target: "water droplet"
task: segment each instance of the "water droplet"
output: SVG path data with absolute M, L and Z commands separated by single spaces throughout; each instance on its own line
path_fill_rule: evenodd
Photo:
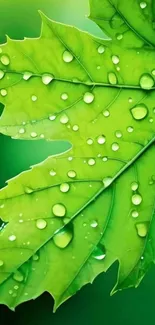
M 36 222 L 36 227 L 41 230 L 46 228 L 47 224 L 46 220 L 42 219 L 38 219 Z
M 3 97 L 5 97 L 7 94 L 7 90 L 5 89 L 1 89 L 0 92 Z
M 68 94 L 67 93 L 63 93 L 62 95 L 61 93 L 61 99 L 63 100 L 67 100 L 68 98 Z
M 30 136 L 33 138 L 37 137 L 37 133 L 35 132 L 31 132 Z
M 93 220 L 90 225 L 91 225 L 92 228 L 96 228 L 98 226 L 98 222 L 95 220 Z
M 139 104 L 141 105 L 137 105 L 131 109 L 131 113 L 134 119 L 138 120 L 142 120 L 143 119 L 147 116 L 148 112 L 148 111 L 147 107 L 143 104 Z
M 2 55 L 0 59 L 2 64 L 6 66 L 10 64 L 10 60 L 8 56 L 6 55 Z
M 66 213 L 66 207 L 62 204 L 55 204 L 52 209 L 54 215 L 58 217 L 64 217 Z
M 73 157 L 68 157 L 68 161 L 72 161 L 73 159 Z
M 101 44 L 98 48 L 98 52 L 99 54 L 103 54 L 105 51 L 105 47 L 102 45 Z
M 72 54 L 68 51 L 66 51 L 68 50 L 64 51 L 63 56 L 63 61 L 67 63 L 68 63 L 72 62 L 74 58 Z
M 66 224 L 70 223 L 71 219 L 66 217 L 66 218 L 63 219 L 63 222 L 66 226 Z
M 88 160 L 88 165 L 92 166 L 95 165 L 96 162 L 95 159 L 91 158 Z
M 39 255 L 38 254 L 34 254 L 32 257 L 33 261 L 38 261 L 39 259 Z
M 28 80 L 32 77 L 32 73 L 27 71 L 25 73 L 24 71 L 23 78 L 26 82 Z
M 69 120 L 68 116 L 65 114 L 63 114 L 60 118 L 60 122 L 63 124 L 67 124 Z
M 15 241 L 16 240 L 16 236 L 15 235 L 11 235 L 7 238 L 11 241 Z
M 139 194 L 136 194 L 132 195 L 132 203 L 135 205 L 140 205 L 142 201 L 142 196 Z
M 31 98 L 33 102 L 37 101 L 37 96 L 36 95 L 32 95 Z
M 9 294 L 12 295 L 13 293 L 13 291 L 11 290 L 9 290 Z
M 128 128 L 127 126 L 127 131 L 130 133 L 132 133 L 134 129 L 132 128 L 134 127 L 129 126 Z
M 0 266 L 1 268 L 4 264 L 4 263 L 1 259 L 0 261 Z
M 119 149 L 119 144 L 115 142 L 115 143 L 112 144 L 112 150 L 114 151 L 118 151 Z
M 13 274 L 13 279 L 18 282 L 22 282 L 24 279 L 24 277 L 22 273 L 18 270 Z
M 43 84 L 48 85 L 54 78 L 54 76 L 49 74 L 45 74 L 42 76 L 42 80 Z
M 149 222 L 144 222 L 146 223 L 137 223 L 136 226 L 137 232 L 140 237 L 146 237 L 149 229 Z
M 19 288 L 18 284 L 17 286 L 16 284 L 14 287 L 15 290 L 18 290 Z
M 72 131 L 78 131 L 79 130 L 79 126 L 78 125 L 74 125 L 72 129 L 74 130 Z
M 94 258 L 98 260 L 103 260 L 105 258 L 106 254 L 105 249 L 102 245 L 98 245 L 94 250 L 92 256 Z
M 103 144 L 107 141 L 106 140 L 105 136 L 102 135 L 98 137 L 97 140 L 98 144 Z
M 108 161 L 108 157 L 106 156 L 105 155 L 102 159 L 102 161 L 107 162 Z
M 131 102 L 132 104 L 133 100 L 130 96 L 128 100 L 130 104 Z
M 106 109 L 103 113 L 103 114 L 105 117 L 109 117 L 110 116 L 110 112 L 107 110 Z
M 150 118 L 149 121 L 151 123 L 153 123 L 153 118 Z
M 117 138 L 121 138 L 122 136 L 122 132 L 121 131 L 117 131 L 116 130 L 115 135 Z
M 26 186 L 24 189 L 24 190 L 26 194 L 30 194 L 33 193 L 33 189 L 30 187 Z
M 134 210 L 132 212 L 132 216 L 133 218 L 137 218 L 139 215 L 138 211 Z
M 115 74 L 116 73 L 111 72 L 109 73 L 108 74 L 108 80 L 110 84 L 115 85 L 117 84 L 117 78 Z
M 118 64 L 119 62 L 120 61 L 118 56 L 114 55 L 112 57 L 112 61 L 114 64 Z
M 87 143 L 88 145 L 92 145 L 93 143 L 93 139 L 89 138 L 88 140 L 87 138 Z
M 19 134 L 24 134 L 25 133 L 25 129 L 24 128 L 20 128 L 19 130 Z
M 53 121 L 54 120 L 56 119 L 56 116 L 54 115 L 49 115 L 49 120 Z
M 132 182 L 131 187 L 132 191 L 136 191 L 137 190 L 139 186 L 137 182 Z
M 140 79 L 140 84 L 141 88 L 148 90 L 152 88 L 154 85 L 154 79 L 150 76 L 152 75 L 147 74 L 143 74 L 143 75 Z
M 67 177 L 74 178 L 76 177 L 76 172 L 74 170 L 70 170 L 70 172 L 69 170 L 67 174 L 69 176 Z
M 56 174 L 55 170 L 51 170 L 50 172 L 50 176 L 55 176 Z
M 123 38 L 123 34 L 116 34 L 117 41 L 118 40 L 122 40 Z
M 155 76 L 155 69 L 152 70 L 152 75 Z
M 0 79 L 2 79 L 3 78 L 5 74 L 4 71 L 0 70 Z
M 91 92 L 86 92 L 84 95 L 83 99 L 85 103 L 89 104 L 93 102 L 94 100 L 94 94 L 90 93 Z
M 100 70 L 101 68 L 101 66 L 97 66 L 97 70 Z
M 142 9 L 146 8 L 147 4 L 146 2 L 141 2 L 140 5 L 141 10 Z
M 53 240 L 56 246 L 60 248 L 66 248 L 69 244 L 71 241 L 73 237 L 73 232 L 70 227 L 67 226 L 65 227 L 54 235 Z
M 68 183 L 64 183 L 60 185 L 60 191 L 64 193 L 67 193 L 69 191 L 70 187 Z
M 112 183 L 113 179 L 112 177 L 105 177 L 103 180 L 104 187 L 107 187 Z

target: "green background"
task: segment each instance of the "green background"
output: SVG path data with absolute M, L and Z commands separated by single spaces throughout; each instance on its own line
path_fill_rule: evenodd
M 110 297 L 109 293 L 116 279 L 116 274 L 118 266 L 116 263 L 107 273 L 101 275 L 94 281 L 93 285 L 87 285 L 73 297 L 59 308 L 54 315 L 52 311 L 53 305 L 53 300 L 51 296 L 46 293 L 34 301 L 23 304 L 17 308 L 15 313 L 11 311 L 4 306 L 0 306 L 0 325 L 67 325 L 118 325 L 155 325 L 155 269 L 153 268 L 149 271 L 142 283 L 138 289 L 129 289 Z M 104 37 L 102 33 L 96 25 L 85 17 L 89 13 L 88 0 L 27 0 L 23 2 L 18 0 L 0 0 L 0 43 L 5 42 L 5 35 L 8 34 L 11 38 L 18 39 L 23 39 L 23 37 L 35 37 L 39 36 L 41 23 L 40 17 L 37 11 L 40 9 L 50 17 L 55 20 L 76 26 L 91 33 L 100 37 Z M 47 142 L 43 140 L 35 141 L 26 141 L 14 140 L 0 134 L 0 187 L 4 186 L 6 180 L 16 175 L 30 166 L 44 160 L 47 156 L 64 151 L 68 148 L 68 144 L 64 142 Z

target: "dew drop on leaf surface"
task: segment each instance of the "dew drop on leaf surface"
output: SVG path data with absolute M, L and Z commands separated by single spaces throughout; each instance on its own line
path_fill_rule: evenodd
M 76 176 L 76 172 L 74 170 L 70 170 L 70 172 L 69 170 L 67 174 L 69 178 L 75 178 Z
M 137 223 L 136 226 L 137 232 L 140 237 L 146 237 L 147 236 L 149 223 L 145 222 L 146 223 Z
M 17 281 L 18 282 L 22 282 L 24 279 L 24 277 L 22 273 L 18 270 L 13 274 L 13 279 Z
M 131 185 L 131 187 L 132 191 L 136 191 L 138 188 L 138 183 L 137 182 L 133 182 Z
M 105 51 L 105 47 L 102 45 L 101 44 L 98 48 L 98 52 L 99 54 L 103 54 Z
M 32 73 L 27 71 L 25 73 L 24 71 L 23 78 L 25 81 L 26 81 L 30 79 L 32 75 Z
M 71 229 L 69 227 L 65 226 L 62 230 L 59 231 L 54 235 L 53 240 L 56 246 L 60 248 L 66 248 L 69 244 L 71 241 L 73 237 L 73 233 Z
M 8 56 L 6 55 L 2 55 L 0 59 L 1 63 L 6 66 L 10 64 L 10 60 Z
M 94 100 L 94 95 L 90 92 L 86 92 L 84 95 L 83 99 L 85 103 L 89 104 L 93 102 Z
M 98 260 L 102 260 L 106 257 L 106 253 L 105 249 L 102 245 L 98 245 L 94 250 L 92 256 L 94 259 Z
M 54 215 L 58 217 L 64 217 L 66 213 L 66 208 L 63 204 L 59 203 L 57 204 L 55 204 L 52 209 Z
M 146 89 L 147 90 L 151 89 L 154 85 L 154 79 L 150 76 L 152 75 L 146 74 L 144 74 L 140 79 L 140 85 L 142 89 Z
M 60 186 L 60 191 L 64 193 L 68 192 L 70 188 L 69 184 L 67 183 L 62 183 Z
M 44 74 L 42 77 L 42 80 L 43 84 L 47 85 L 54 79 L 53 75 L 48 74 Z
M 46 228 L 47 224 L 46 220 L 42 219 L 38 219 L 36 222 L 36 227 L 41 230 Z
M 74 58 L 72 54 L 68 51 L 66 51 L 68 50 L 64 51 L 63 56 L 63 61 L 67 63 L 68 63 L 72 62 Z
M 135 205 L 140 205 L 142 201 L 142 196 L 139 194 L 136 194 L 132 195 L 132 203 Z
M 142 104 L 141 105 L 137 105 L 131 109 L 131 113 L 134 119 L 137 120 L 141 120 L 145 118 L 147 116 L 148 112 L 148 107 L 147 109 L 146 105 Z

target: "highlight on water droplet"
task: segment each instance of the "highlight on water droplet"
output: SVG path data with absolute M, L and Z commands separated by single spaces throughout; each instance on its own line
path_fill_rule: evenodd
M 149 228 L 149 222 L 143 222 L 141 223 L 137 223 L 136 226 L 137 232 L 139 236 L 145 238 L 147 235 Z
M 154 85 L 154 80 L 151 75 L 147 74 L 143 74 L 140 79 L 140 84 L 141 88 L 142 88 L 146 90 L 150 90 Z
M 64 217 L 66 213 L 66 208 L 63 204 L 59 203 L 57 204 L 56 204 L 52 207 L 52 211 L 55 216 L 60 217 Z
M 147 116 L 148 112 L 148 109 L 146 105 L 142 104 L 139 104 L 137 105 L 130 110 L 132 115 L 134 119 L 138 120 L 142 120 L 143 119 Z
M 24 280 L 24 276 L 21 271 L 17 270 L 13 275 L 13 279 L 18 282 L 22 282 Z
M 63 60 L 64 62 L 69 63 L 73 61 L 74 57 L 73 56 L 69 51 L 65 50 L 63 54 Z
M 69 176 L 67 177 L 74 178 L 75 178 L 77 174 L 76 173 L 74 170 L 69 170 L 71 171 L 68 171 L 67 175 Z
M 36 223 L 36 227 L 41 230 L 46 228 L 47 226 L 47 221 L 43 219 L 37 219 Z
M 32 72 L 26 71 L 25 71 L 23 75 L 23 79 L 26 81 L 29 80 L 32 76 L 33 75 Z
M 54 235 L 53 240 L 56 246 L 63 249 L 64 248 L 65 248 L 69 245 L 73 238 L 73 231 L 72 227 L 66 225 L 64 228 L 59 231 Z
M 137 190 L 139 186 L 137 182 L 132 182 L 131 187 L 132 191 L 136 191 Z
M 142 196 L 139 194 L 133 194 L 132 197 L 132 203 L 135 205 L 140 205 L 142 201 Z
M 64 193 L 67 193 L 69 191 L 70 187 L 68 183 L 62 183 L 60 186 L 60 191 Z
M 56 171 L 52 169 L 50 172 L 50 176 L 55 176 L 56 175 Z
M 50 74 L 46 74 L 42 75 L 42 80 L 43 84 L 48 85 L 54 78 L 54 76 Z
M 145 9 L 147 5 L 147 3 L 145 2 L 140 2 L 140 7 L 141 9 Z
M 6 66 L 10 64 L 10 60 L 8 56 L 4 54 L 4 55 L 1 56 L 0 60 L 2 64 Z
M 116 85 L 117 83 L 117 75 L 116 77 L 115 73 L 111 72 L 109 73 L 108 74 L 108 80 L 111 85 Z
M 86 92 L 84 95 L 83 99 L 85 103 L 89 104 L 93 102 L 94 100 L 94 94 L 90 92 Z
M 11 235 L 8 237 L 9 241 L 15 241 L 16 240 L 16 236 L 15 235 Z
M 103 245 L 100 244 L 96 247 L 95 248 L 92 254 L 92 257 L 97 260 L 102 260 L 106 257 L 106 253 L 105 248 Z
M 99 54 L 103 54 L 105 51 L 105 47 L 102 45 L 100 45 L 97 50 L 98 50 L 98 52 Z

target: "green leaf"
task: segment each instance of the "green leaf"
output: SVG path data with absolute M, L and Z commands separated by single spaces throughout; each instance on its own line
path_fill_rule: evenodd
M 154 196 L 155 179 L 154 156 L 155 125 L 154 116 L 155 110 L 154 105 L 155 93 L 154 80 L 155 76 L 154 55 L 151 14 L 146 35 L 148 42 L 144 42 L 135 31 L 140 25 L 139 7 L 135 4 L 136 27 L 131 31 L 135 37 L 124 37 L 125 41 L 114 39 L 110 29 L 104 23 L 105 15 L 110 19 L 111 15 L 116 15 L 113 8 L 111 12 L 111 2 L 91 1 L 91 11 L 95 17 L 103 14 L 103 28 L 112 36 L 112 40 L 97 39 L 72 27 L 53 22 L 42 14 L 43 26 L 40 38 L 21 41 L 8 40 L 0 49 L 0 100 L 5 106 L 0 121 L 0 131 L 4 134 L 20 139 L 36 140 L 43 138 L 50 140 L 58 139 L 67 140 L 71 145 L 69 152 L 53 157 L 12 179 L 5 188 L 0 191 L 0 206 L 1 218 L 6 224 L 2 229 L 0 235 L 0 301 L 13 309 L 22 302 L 36 297 L 46 290 L 55 298 L 55 309 L 85 284 L 93 281 L 98 274 L 105 271 L 118 259 L 119 263 L 118 280 L 114 291 L 133 286 L 137 286 L 154 260 Z M 130 17 L 133 10 L 133 1 L 130 1 Z M 123 32 L 117 24 L 114 32 Z M 123 0 L 119 2 L 119 7 L 124 8 Z M 122 20 L 124 12 L 119 8 Z M 99 18 L 93 18 L 97 23 Z M 129 10 L 127 5 L 124 10 Z M 150 6 L 148 2 L 148 14 Z

